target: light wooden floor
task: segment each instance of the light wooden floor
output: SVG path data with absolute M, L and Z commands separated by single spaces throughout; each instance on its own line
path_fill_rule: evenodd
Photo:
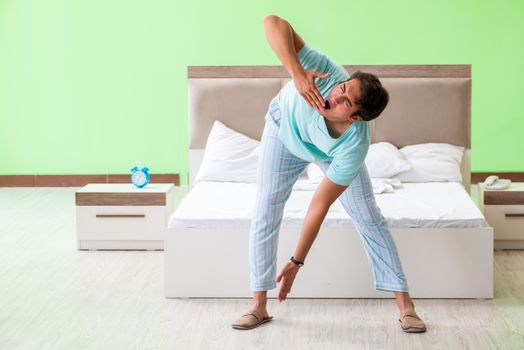
M 249 306 L 248 299 L 193 299 L 183 300 L 165 299 L 163 295 L 163 253 L 148 251 L 76 251 L 74 192 L 77 188 L 0 188 L 0 349 L 291 349 L 524 349 L 524 251 L 495 251 L 495 299 L 488 300 L 415 299 L 416 310 L 427 324 L 428 332 L 421 334 L 408 334 L 401 331 L 397 322 L 398 312 L 393 299 L 297 300 L 291 299 L 281 304 L 274 300 L 269 301 L 269 310 L 275 320 L 252 331 L 233 330 L 229 324 Z

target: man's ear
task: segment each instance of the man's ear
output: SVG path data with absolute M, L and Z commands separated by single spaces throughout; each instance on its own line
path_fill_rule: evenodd
M 350 119 L 352 122 L 361 121 L 364 119 L 362 117 L 358 115 L 353 115 L 355 116 L 351 116 Z

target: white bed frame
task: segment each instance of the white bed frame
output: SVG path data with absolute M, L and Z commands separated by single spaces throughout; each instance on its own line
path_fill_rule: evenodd
M 391 100 L 383 115 L 372 123 L 372 142 L 387 141 L 401 147 L 408 144 L 427 142 L 446 142 L 466 147 L 462 164 L 463 185 L 469 194 L 470 182 L 470 117 L 471 82 L 470 65 L 444 65 L 440 66 L 344 66 L 350 72 L 357 69 L 377 74 L 390 93 Z M 396 243 L 412 298 L 493 298 L 493 227 L 482 228 L 419 228 L 389 229 Z M 289 79 L 283 67 L 189 67 L 189 106 L 190 120 L 189 179 L 191 185 L 202 159 L 204 145 L 214 120 L 219 119 L 229 126 L 254 138 L 260 139 L 267 103 Z M 249 262 L 248 251 L 249 229 L 228 229 L 168 228 L 164 242 L 165 264 L 165 294 L 167 298 L 212 297 L 251 297 L 252 293 L 249 288 Z M 371 270 L 360 237 L 354 228 L 322 228 L 307 258 L 307 265 L 300 270 L 289 298 L 393 298 L 394 293 L 375 289 Z M 287 262 L 297 243 L 300 229 L 282 228 L 280 232 L 277 265 L 278 271 Z M 240 101 L 262 101 L 261 105 L 223 102 L 242 94 Z M 246 115 L 239 112 L 247 110 L 254 114 L 252 123 L 245 123 Z M 276 297 L 277 289 L 268 292 L 269 297 Z M 408 131 L 398 125 L 412 124 Z

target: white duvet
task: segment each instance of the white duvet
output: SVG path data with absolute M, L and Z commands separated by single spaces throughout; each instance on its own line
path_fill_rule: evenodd
M 455 227 L 461 228 L 474 227 L 489 227 L 483 215 L 460 183 L 452 182 L 434 182 L 432 183 L 403 183 L 401 188 L 395 188 L 393 192 L 387 192 L 375 195 L 376 202 L 388 223 L 389 227 L 400 228 L 413 227 L 440 228 Z M 256 183 L 212 182 L 197 182 L 184 198 L 170 218 L 168 227 L 225 228 L 249 228 L 253 213 L 257 187 Z M 310 201 L 317 185 L 313 186 L 304 181 L 298 181 L 285 206 L 282 223 L 282 227 L 301 227 Z M 338 199 L 331 207 L 321 227 L 353 227 L 351 220 Z

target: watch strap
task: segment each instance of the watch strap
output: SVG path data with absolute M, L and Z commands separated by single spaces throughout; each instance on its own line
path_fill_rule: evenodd
M 290 261 L 297 265 L 297 266 L 302 267 L 304 264 L 304 262 L 298 261 L 292 256 L 290 259 Z

